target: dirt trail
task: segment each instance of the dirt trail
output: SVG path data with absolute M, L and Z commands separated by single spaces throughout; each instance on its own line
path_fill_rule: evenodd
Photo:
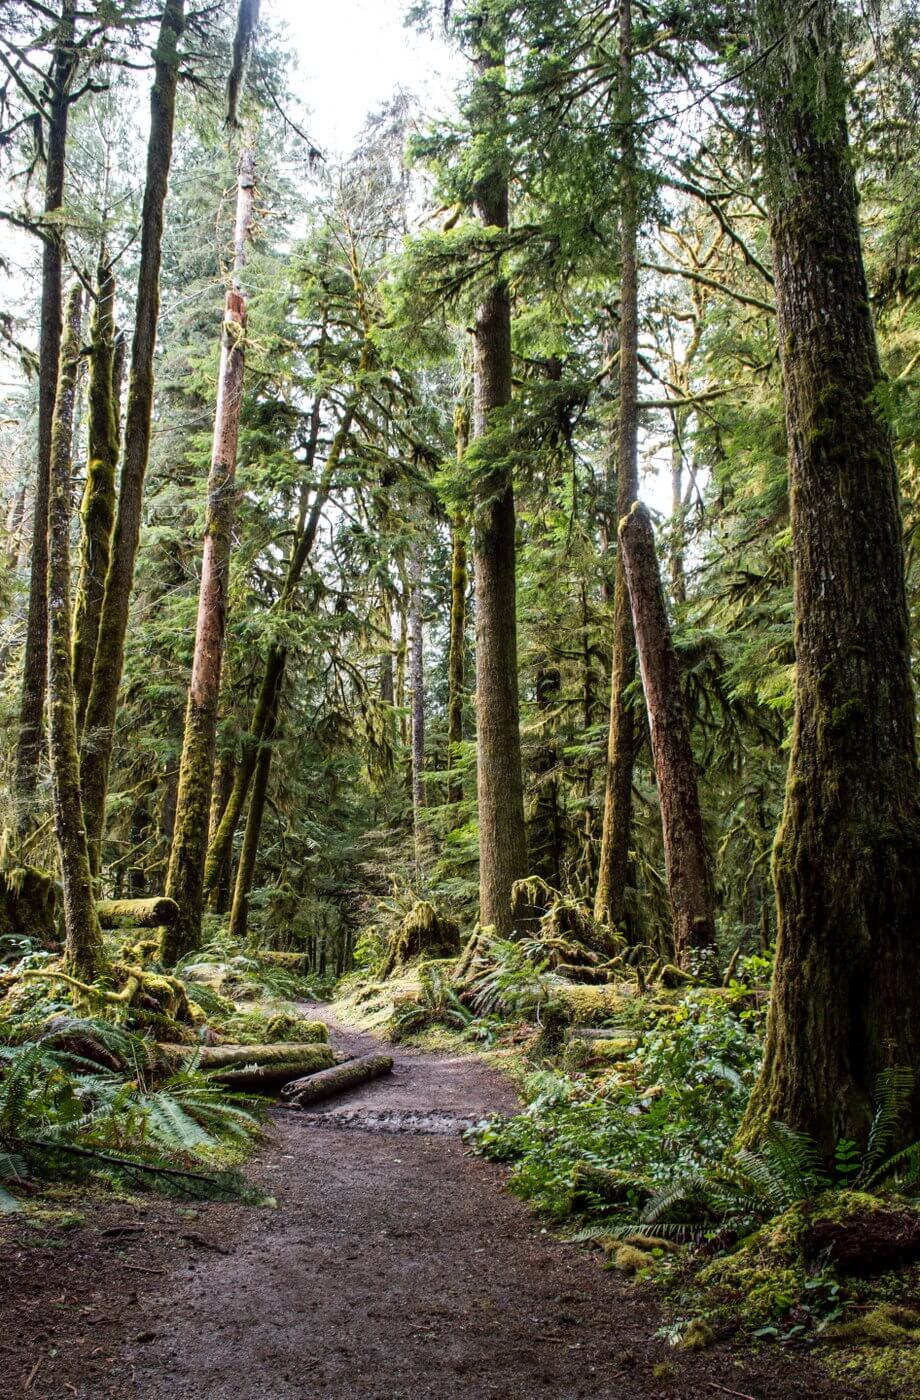
M 277 1110 L 270 1142 L 253 1164 L 252 1174 L 278 1198 L 276 1211 L 212 1205 L 192 1209 L 159 1203 L 139 1212 L 118 1205 L 92 1211 L 50 1249 L 21 1229 L 0 1243 L 0 1301 L 8 1330 L 0 1336 L 0 1394 L 120 1400 L 416 1400 L 523 1400 L 543 1396 L 567 1400 L 684 1400 L 731 1395 L 757 1400 L 854 1395 L 814 1373 L 805 1359 L 771 1352 L 743 1364 L 723 1345 L 698 1355 L 681 1354 L 653 1336 L 658 1322 L 649 1297 L 599 1268 L 596 1256 L 552 1240 L 523 1206 L 501 1190 L 501 1172 L 469 1154 L 455 1133 L 458 1121 L 515 1107 L 510 1086 L 473 1058 L 441 1056 L 399 1047 L 394 1074 L 309 1113 Z M 326 1007 L 310 1009 L 330 1021 L 336 1046 L 360 1054 L 380 1042 L 335 1023 Z M 40 1364 L 27 1391 L 22 1388 L 36 1362 Z

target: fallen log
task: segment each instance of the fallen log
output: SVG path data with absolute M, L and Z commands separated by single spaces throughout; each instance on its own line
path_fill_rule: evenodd
M 375 1078 L 391 1072 L 393 1067 L 393 1059 L 387 1055 L 375 1054 L 354 1059 L 339 1066 L 293 1080 L 282 1088 L 282 1096 L 291 1107 L 302 1107 L 343 1092 Z
M 336 1063 L 336 1057 L 329 1044 L 313 1043 L 278 1043 L 266 1045 L 221 1045 L 217 1046 L 161 1044 L 159 1048 L 167 1062 L 179 1070 L 197 1057 L 198 1068 L 213 1075 L 218 1082 L 242 1088 L 269 1088 L 284 1084 L 300 1076 L 308 1076 L 330 1068 Z
M 123 900 L 96 900 L 96 911 L 100 926 L 108 930 L 144 928 L 154 928 L 172 925 L 179 914 L 178 906 L 174 900 L 166 897 L 155 897 L 143 899 Z

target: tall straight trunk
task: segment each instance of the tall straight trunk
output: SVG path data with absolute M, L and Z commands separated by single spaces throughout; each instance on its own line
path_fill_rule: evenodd
M 226 749 L 218 755 L 213 785 L 208 827 L 208 842 L 213 841 L 232 791 L 236 767 L 236 757 L 233 751 Z M 228 912 L 231 898 L 231 864 L 228 853 L 209 902 L 209 908 L 220 914 Z M 224 687 L 226 692 L 226 671 L 224 677 Z
M 778 926 L 776 963 L 762 1070 L 750 1102 L 744 1133 L 750 1138 L 776 1118 L 813 1136 L 826 1160 L 840 1137 L 866 1142 L 878 1074 L 889 1066 L 920 1067 L 920 821 L 910 643 L 898 481 L 889 430 L 874 397 L 882 378 L 861 251 L 857 197 L 846 122 L 846 90 L 838 28 L 844 23 L 831 6 L 761 0 L 756 11 L 756 39 L 766 60 L 757 73 L 757 96 L 763 133 L 789 454 L 796 660 L 795 711 L 784 814 L 774 849 Z M 912 1106 L 898 1128 L 904 1142 L 920 1138 L 920 1081 L 916 1077 Z
M 98 259 L 96 298 L 92 328 L 89 395 L 89 433 L 87 474 L 81 506 L 81 537 L 80 568 L 74 609 L 73 672 L 78 732 L 82 731 L 89 697 L 102 603 L 110 556 L 110 545 L 115 509 L 117 463 L 119 448 L 119 390 L 115 322 L 115 283 L 113 267 L 104 241 Z
M 422 559 L 420 545 L 416 541 L 413 545 L 410 563 L 410 593 L 409 614 L 410 636 L 411 734 L 411 778 L 413 809 L 413 823 L 416 870 L 420 874 L 426 839 L 423 813 L 426 803 L 426 796 L 424 775 L 425 759 L 424 637 L 423 632 Z
M 659 799 L 675 951 L 679 963 L 686 968 L 693 952 L 711 959 L 715 939 L 710 878 L 703 834 L 696 766 L 691 745 L 690 730 L 661 583 L 650 514 L 638 502 L 620 523 L 618 535 L 631 603 L 641 673 L 648 714 Z
M 62 293 L 62 232 L 48 216 L 62 209 L 70 93 L 77 62 L 74 48 L 76 0 L 63 0 L 47 88 L 48 129 L 46 139 L 46 162 L 39 344 L 38 419 L 36 470 L 33 511 L 30 583 L 14 782 L 17 801 L 17 827 L 24 834 L 34 822 L 33 804 L 42 749 L 42 721 L 46 688 L 48 637 L 47 590 L 48 558 L 48 527 L 51 445 L 61 339 Z
M 25 513 L 26 495 L 26 488 L 24 482 L 18 488 L 11 499 L 6 522 L 6 548 L 7 560 L 9 567 L 16 568 L 19 562 Z
M 458 510 L 451 524 L 451 566 L 450 629 L 448 663 L 447 741 L 448 745 L 448 804 L 456 811 L 463 798 L 462 781 L 458 773 L 459 747 L 462 741 L 466 638 L 466 600 L 468 577 L 466 523 Z M 469 435 L 469 414 L 464 405 L 460 404 L 455 415 L 456 448 L 458 464 L 462 466 Z M 454 825 L 459 818 L 455 816 L 451 821 Z
M 245 368 L 246 300 L 238 281 L 246 260 L 246 246 L 252 223 L 255 191 L 254 150 L 246 147 L 241 156 L 238 171 L 233 284 L 226 293 L 211 465 L 208 478 L 204 544 L 194 652 L 186 715 L 175 825 L 165 892 L 180 909 L 163 942 L 164 960 L 170 965 L 199 944 L 204 896 L 203 880 L 213 779 L 219 695 L 227 610 L 232 527 L 235 511 L 235 474 Z
M 241 943 L 245 941 L 248 931 L 249 897 L 253 886 L 269 782 L 274 740 L 280 703 L 280 688 L 279 684 L 258 752 L 252 784 L 252 790 L 234 887 L 229 926 L 230 937 Z
M 51 442 L 47 577 L 49 738 L 55 827 L 63 887 L 66 960 L 76 976 L 89 981 L 97 975 L 105 957 L 95 908 L 79 782 L 79 759 L 72 673 L 69 535 L 70 530 L 72 439 L 79 356 L 82 302 L 80 285 L 76 284 L 67 296 Z
M 635 639 L 623 562 L 618 550 L 614 581 L 614 637 L 604 811 L 595 904 L 595 918 L 622 930 L 626 922 L 626 896 L 632 812 L 632 786 L 635 751 L 635 723 L 627 695 L 635 680 Z M 621 153 L 621 190 L 620 231 L 621 279 L 619 349 L 619 396 L 616 509 L 618 521 L 628 514 L 638 494 L 637 438 L 638 434 L 638 288 L 637 259 L 638 209 L 635 135 L 633 121 L 632 44 L 631 0 L 621 0 L 619 24 L 619 65 L 618 118 Z
M 209 893 L 216 885 L 222 865 L 231 852 L 237 827 L 247 799 L 261 746 L 275 705 L 287 663 L 287 647 L 273 641 L 268 649 L 261 683 L 249 731 L 244 741 L 231 793 L 219 825 L 207 849 L 204 867 L 204 892 Z M 284 585 L 275 606 L 276 611 L 283 613 L 292 605 L 303 571 L 310 556 L 341 457 L 350 434 L 358 397 L 353 395 L 346 407 L 330 448 L 306 523 L 293 548 Z
M 476 583 L 476 707 L 478 754 L 477 783 L 479 830 L 480 922 L 504 936 L 511 932 L 511 888 L 525 874 L 527 858 L 520 745 L 517 663 L 515 509 L 512 475 L 504 464 L 487 472 L 479 487 L 474 530 L 474 568 Z M 473 438 L 487 437 L 493 414 L 510 403 L 512 395 L 511 312 L 509 284 L 502 277 L 489 288 L 476 312 L 473 349 Z M 504 33 L 488 32 L 484 20 L 475 61 L 480 99 L 486 126 L 498 131 L 503 117 Z M 500 165 L 482 176 L 474 192 L 474 211 L 483 227 L 504 230 L 509 226 L 508 181 Z
M 86 709 L 81 774 L 90 858 L 94 873 L 98 872 L 109 772 L 135 562 L 140 532 L 144 482 L 149 452 L 154 386 L 154 358 L 159 310 L 159 283 L 164 210 L 172 152 L 174 119 L 179 70 L 179 45 L 185 23 L 184 0 L 166 0 L 154 55 L 155 75 L 151 95 L 151 123 L 147 151 L 147 170 L 141 221 L 140 264 L 134 337 L 132 348 L 120 490 L 100 619 L 90 695 Z

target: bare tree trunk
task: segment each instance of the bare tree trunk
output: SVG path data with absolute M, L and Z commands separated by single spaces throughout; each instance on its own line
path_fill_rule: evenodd
M 117 461 L 119 449 L 119 378 L 116 365 L 115 300 L 115 278 L 104 241 L 98 259 L 97 294 L 93 320 L 89 396 L 89 436 L 87 473 L 81 508 L 81 543 L 80 566 L 74 612 L 73 669 L 78 732 L 82 732 L 89 698 L 102 603 L 110 556 L 110 542 L 115 510 Z
M 476 705 L 478 752 L 477 778 L 480 870 L 480 922 L 504 936 L 511 932 L 511 885 L 526 874 L 527 859 L 520 746 L 517 660 L 515 508 L 512 476 L 505 465 L 490 470 L 481 484 L 474 528 L 474 564 L 476 584 Z M 503 278 L 490 287 L 476 313 L 473 356 L 473 438 L 487 437 L 493 412 L 506 406 L 512 398 L 511 325 L 510 291 Z M 503 120 L 504 33 L 483 19 L 475 62 L 482 105 L 495 135 Z M 476 187 L 473 209 L 485 228 L 508 229 L 509 220 L 508 182 L 504 171 L 498 167 L 484 174 Z
M 48 533 L 48 659 L 49 737 L 55 826 L 62 878 L 67 962 L 77 977 L 91 981 L 98 973 L 104 958 L 102 939 L 94 903 L 79 782 L 79 757 L 72 677 L 69 538 L 71 511 L 71 464 L 73 421 L 79 357 L 82 302 L 80 285 L 76 284 L 67 296 L 51 443 Z
M 448 786 L 448 804 L 456 811 L 451 823 L 455 825 L 460 817 L 456 812 L 463 798 L 462 781 L 457 771 L 460 745 L 462 741 L 466 638 L 466 599 L 468 579 L 466 523 L 458 511 L 451 524 L 451 576 L 450 631 L 448 665 L 448 771 L 450 775 Z M 455 414 L 456 447 L 458 464 L 462 464 L 468 443 L 469 431 L 469 415 L 464 405 L 460 403 Z
M 30 586 L 14 781 L 17 804 L 17 828 L 24 834 L 34 823 L 33 800 L 37 784 L 42 745 L 42 720 L 46 689 L 48 636 L 47 593 L 48 557 L 48 526 L 51 444 L 61 339 L 62 259 L 62 232 L 48 216 L 62 209 L 70 93 L 77 61 L 74 47 L 76 0 L 63 0 L 47 91 L 48 128 L 47 135 L 39 347 L 38 435 L 32 533 Z
M 275 705 L 287 662 L 287 647 L 273 642 L 268 649 L 263 676 L 249 732 L 244 741 L 231 793 L 219 825 L 207 851 L 204 870 L 204 890 L 207 894 L 214 888 L 223 862 L 232 849 L 235 833 L 247 799 L 261 745 Z M 309 558 L 345 445 L 350 435 L 357 400 L 354 396 L 347 406 L 330 447 L 307 521 L 293 549 L 284 586 L 275 606 L 281 613 L 291 606 L 304 569 Z
M 159 282 L 164 209 L 172 151 L 175 105 L 179 71 L 179 46 L 185 23 L 184 0 L 166 0 L 155 51 L 155 74 L 151 97 L 151 124 L 147 152 L 147 170 L 141 222 L 140 265 L 134 338 L 132 349 L 120 491 L 100 620 L 90 696 L 86 709 L 81 774 L 91 867 L 98 874 L 105 806 L 135 562 L 140 532 L 144 482 L 149 452 L 154 384 L 154 357 L 159 309 Z
M 217 759 L 208 826 L 208 843 L 212 842 L 217 831 L 231 794 L 235 777 L 236 763 L 235 753 L 228 749 L 220 753 Z M 231 863 L 228 854 L 209 901 L 209 908 L 220 914 L 227 913 L 230 907 L 231 889 Z M 226 693 L 226 669 L 224 675 L 224 688 Z
M 260 745 L 252 783 L 252 790 L 234 888 L 229 927 L 230 936 L 242 944 L 245 940 L 248 932 L 248 903 L 254 880 L 269 783 L 274 738 L 276 733 L 280 698 L 280 686 L 275 692 L 272 712 L 268 719 Z
M 624 929 L 632 811 L 632 789 L 635 743 L 635 720 L 627 695 L 635 679 L 635 642 L 623 562 L 618 551 L 614 583 L 614 639 L 604 813 L 594 916 L 618 929 Z M 619 26 L 620 35 L 618 116 L 621 132 L 621 306 L 619 348 L 619 405 L 617 457 L 617 518 L 622 519 L 630 510 L 638 492 L 637 442 L 638 434 L 638 285 L 637 262 L 638 210 L 635 138 L 633 122 L 632 47 L 631 0 L 621 0 Z
M 423 633 L 422 564 L 420 543 L 414 542 L 410 564 L 410 600 L 409 604 L 411 712 L 411 769 L 413 809 L 413 821 L 416 870 L 420 875 L 426 840 L 423 812 L 426 802 L 424 774 L 425 758 L 424 638 Z
M 649 512 L 638 502 L 619 526 L 619 545 L 624 564 L 634 620 L 640 667 L 650 723 L 651 739 L 660 804 L 668 886 L 672 910 L 674 941 L 678 961 L 686 967 L 692 952 L 711 954 L 715 940 L 711 889 L 700 810 L 697 775 L 679 670 L 667 615 Z
M 795 712 L 784 813 L 773 851 L 778 920 L 777 952 L 763 1063 L 742 1133 L 752 1139 L 773 1119 L 812 1135 L 827 1162 L 840 1138 L 866 1142 L 880 1073 L 893 1065 L 914 1073 L 912 1104 L 897 1126 L 891 1150 L 920 1138 L 920 818 L 909 624 L 898 474 L 888 424 L 875 399 L 882 377 L 861 248 L 857 194 L 846 121 L 848 83 L 840 51 L 844 17 L 832 6 L 760 0 L 755 11 L 756 50 L 764 59 L 755 72 L 763 138 L 788 439 L 795 613 Z
M 170 966 L 200 942 L 204 892 L 203 880 L 214 765 L 214 755 L 227 605 L 232 528 L 235 509 L 235 473 L 245 365 L 246 301 L 238 280 L 244 266 L 253 215 L 255 188 L 253 148 L 246 148 L 241 155 L 238 174 L 233 283 L 226 295 L 212 457 L 208 480 L 208 498 L 195 644 L 187 708 L 176 817 L 166 891 L 179 907 L 179 916 L 164 939 L 163 957 Z

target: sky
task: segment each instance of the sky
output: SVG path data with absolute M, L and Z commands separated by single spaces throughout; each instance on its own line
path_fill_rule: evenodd
M 268 19 L 284 21 L 290 32 L 291 44 L 297 55 L 292 85 L 312 112 L 309 133 L 326 153 L 344 155 L 353 145 L 367 115 L 401 87 L 419 94 L 429 112 L 445 108 L 463 63 L 442 38 L 437 18 L 432 36 L 422 35 L 402 24 L 408 0 L 329 0 L 317 5 L 305 0 L 263 0 L 263 13 Z

